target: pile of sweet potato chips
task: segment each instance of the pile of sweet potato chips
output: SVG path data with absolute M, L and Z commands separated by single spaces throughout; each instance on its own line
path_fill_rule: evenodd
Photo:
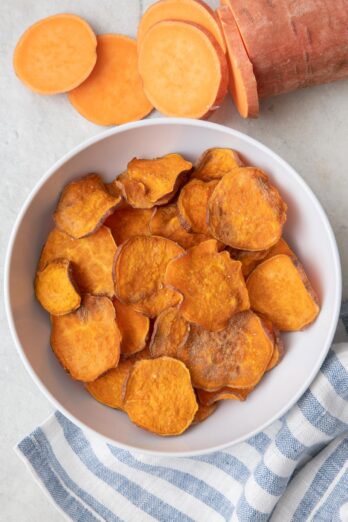
M 262 170 L 244 164 L 238 153 L 229 149 L 213 148 L 205 152 L 195 166 L 178 154 L 170 154 L 157 159 L 132 159 L 123 173 L 106 185 L 98 174 L 91 174 L 70 183 L 64 188 L 54 214 L 55 228 L 50 232 L 41 254 L 35 281 L 35 292 L 40 303 L 51 315 L 51 346 L 59 361 L 72 378 L 84 382 L 87 390 L 94 398 L 105 405 L 125 411 L 135 424 L 156 434 L 167 436 L 182 434 L 190 425 L 203 421 L 213 413 L 218 401 L 230 399 L 244 402 L 266 373 L 280 362 L 284 351 L 279 331 L 298 331 L 313 322 L 319 312 L 318 300 L 297 257 L 281 236 L 287 213 L 287 204 Z

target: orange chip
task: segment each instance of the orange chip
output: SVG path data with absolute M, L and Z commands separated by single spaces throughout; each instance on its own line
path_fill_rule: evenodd
M 121 336 L 115 318 L 114 306 L 109 298 L 86 295 L 83 299 L 80 307 L 77 311 L 61 316 L 51 316 L 52 329 L 51 334 L 51 345 L 54 352 L 61 364 L 70 374 L 73 379 L 88 382 L 94 380 L 107 370 L 116 366 L 119 360 Z
M 291 258 L 287 255 L 281 254 L 270 258 L 258 265 L 248 278 L 247 284 L 252 308 L 266 316 L 279 330 L 288 331 L 295 331 L 300 330 L 311 323 L 315 319 L 319 312 L 318 300 L 302 267 L 298 261 Z
M 98 401 L 110 407 L 123 410 L 123 405 L 125 389 L 127 380 L 134 362 L 127 360 L 120 362 L 116 368 L 112 368 L 92 382 L 86 383 L 86 388 L 91 395 Z
M 117 208 L 123 205 L 124 204 L 124 200 L 122 198 L 122 193 L 120 189 L 117 185 L 116 183 L 117 177 L 116 179 L 109 183 L 106 183 L 105 186 L 106 189 L 110 195 L 116 198 L 120 198 L 120 200 L 118 204 L 117 203 Z
M 231 173 L 223 177 L 219 182 L 209 200 L 208 209 L 208 225 L 211 234 L 225 244 L 241 250 L 264 250 L 271 247 L 280 239 L 284 222 L 285 224 L 287 206 L 276 189 L 269 181 L 267 176 L 260 170 L 250 167 L 236 169 Z
M 115 288 L 116 294 L 120 301 L 132 305 L 135 309 L 152 317 L 157 315 L 164 309 L 177 304 L 181 298 L 179 293 L 169 288 L 164 288 L 164 276 L 168 262 L 184 252 L 182 248 L 171 240 L 156 236 L 136 236 L 128 240 L 119 247 L 115 267 Z
M 249 299 L 241 269 L 241 262 L 232 260 L 227 251 L 219 253 L 217 241 L 211 239 L 201 243 L 182 255 L 168 263 L 164 281 L 180 292 L 184 298 L 179 308 L 182 315 L 189 321 L 199 324 L 208 330 L 217 331 L 224 328 L 233 314 L 249 308 Z
M 268 250 L 267 254 L 264 259 L 265 260 L 275 256 L 281 254 L 287 255 L 296 260 L 296 256 L 287 243 L 283 238 L 279 238 L 281 239 L 272 247 Z
M 190 329 L 190 325 L 180 314 L 177 308 L 168 308 L 161 313 L 156 319 L 149 347 L 150 352 L 153 357 L 157 357 L 165 355 L 172 357 L 176 357 L 177 352 L 185 343 L 188 337 Z
M 128 239 L 137 235 L 149 235 L 149 225 L 153 210 L 151 209 L 137 209 L 127 206 L 125 207 L 117 208 L 112 215 L 107 218 L 105 225 L 109 227 L 118 246 L 123 243 Z
M 196 389 L 197 396 L 200 403 L 208 407 L 214 404 L 218 401 L 225 400 L 234 400 L 245 401 L 248 396 L 254 388 L 235 389 L 235 388 L 224 387 L 220 389 L 215 391 L 208 391 L 200 389 Z
M 247 277 L 262 260 L 267 256 L 269 251 L 268 249 L 259 251 L 255 251 L 239 250 L 229 247 L 227 248 L 232 258 L 237 260 L 242 263 L 242 268 L 243 276 Z
M 255 386 L 262 377 L 270 361 L 273 351 L 273 339 L 259 317 L 251 311 L 245 311 L 233 316 L 225 329 L 218 332 L 213 332 L 206 330 L 199 326 L 191 324 L 189 336 L 184 346 L 178 350 L 177 358 L 183 361 L 190 370 L 192 381 L 195 387 L 209 391 L 216 391 L 226 386 L 234 388 L 250 388 Z
M 73 181 L 66 186 L 62 193 L 56 210 L 54 214 L 54 220 L 57 227 L 74 238 L 78 239 L 89 235 L 98 230 L 108 216 L 110 215 L 121 199 L 121 196 L 115 197 L 110 194 L 107 190 L 99 175 L 95 174 L 91 174 L 76 181 Z
M 161 236 L 176 242 L 185 249 L 191 248 L 191 247 L 196 245 L 209 238 L 209 237 L 203 234 L 189 233 L 182 225 L 179 219 L 176 205 L 172 204 L 167 206 L 155 207 L 149 226 L 151 234 Z
M 267 370 L 268 371 L 272 369 L 279 364 L 284 354 L 284 344 L 282 340 L 278 331 L 274 329 L 274 348 L 272 356 L 268 365 Z
M 126 356 L 140 351 L 145 347 L 150 325 L 149 318 L 134 310 L 131 306 L 123 304 L 114 297 L 113 302 L 116 312 L 116 320 L 122 337 L 121 348 L 121 353 Z
M 185 431 L 192 422 L 198 407 L 194 391 L 191 384 L 190 373 L 182 362 L 168 357 L 162 357 L 157 359 L 137 361 L 127 381 L 125 400 L 125 410 L 132 421 L 140 427 L 157 434 L 165 436 L 179 435 Z
M 159 204 L 165 204 L 172 198 L 192 168 L 192 164 L 184 159 L 180 154 L 169 154 L 153 160 L 135 158 L 128 164 L 126 172 L 120 175 L 117 179 L 117 184 L 121 189 L 124 196 L 130 205 L 136 208 L 150 208 Z
M 206 221 L 208 201 L 218 182 L 217 180 L 209 182 L 204 182 L 195 178 L 185 185 L 181 190 L 178 199 L 177 206 L 180 220 L 184 227 L 189 231 L 207 235 L 209 236 L 208 226 Z
M 37 272 L 35 282 L 35 292 L 38 300 L 44 309 L 53 315 L 62 315 L 76 310 L 80 305 L 81 299 L 74 282 L 71 265 L 69 261 L 65 259 L 60 259 L 47 264 L 43 270 Z
M 112 274 L 113 265 L 116 252 L 116 245 L 110 231 L 107 227 L 102 226 L 97 232 L 85 238 L 79 239 L 73 239 L 68 235 L 56 228 L 51 231 L 48 237 L 45 245 L 42 251 L 39 263 L 39 270 L 43 270 L 48 263 L 60 258 L 64 258 L 71 261 L 74 273 L 74 277 L 80 290 L 84 293 L 90 293 L 98 295 L 106 295 L 110 297 L 114 296 L 114 284 Z
M 152 357 L 148 347 L 147 345 L 144 349 L 127 357 L 126 361 L 127 360 L 129 360 L 134 362 L 140 360 L 147 359 L 151 359 Z
M 206 405 L 198 403 L 198 409 L 192 422 L 193 425 L 203 422 L 205 420 L 214 413 L 215 409 L 216 411 L 217 404 Z
M 192 177 L 205 181 L 220 179 L 226 174 L 230 172 L 234 169 L 244 165 L 242 160 L 236 151 L 226 148 L 212 148 L 205 151 L 199 159 L 194 170 Z

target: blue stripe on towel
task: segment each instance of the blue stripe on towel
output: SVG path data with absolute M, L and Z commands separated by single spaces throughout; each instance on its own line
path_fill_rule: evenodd
M 271 442 L 271 439 L 263 432 L 262 432 L 250 437 L 247 441 L 247 443 L 253 447 L 261 454 L 263 454 Z
M 269 517 L 269 513 L 263 513 L 253 508 L 249 503 L 245 497 L 243 492 L 237 506 L 236 511 L 237 516 L 239 522 L 267 522 Z
M 281 495 L 284 491 L 286 487 L 290 477 L 282 477 L 278 475 L 269 469 L 264 463 L 265 462 L 260 462 L 257 466 L 254 473 L 254 477 L 259 486 L 263 488 L 269 494 L 277 497 Z
M 317 399 L 309 388 L 306 393 L 301 398 L 298 403 L 298 405 L 303 414 L 312 425 L 330 437 L 336 436 L 344 431 L 346 427 L 346 425 L 336 417 L 330 414 L 320 403 Z
M 249 476 L 250 472 L 246 466 L 239 460 L 235 457 L 226 453 L 222 452 L 215 452 L 215 453 L 197 456 L 191 459 L 207 463 L 211 465 L 220 469 L 240 483 L 244 483 Z
M 348 500 L 348 469 L 342 476 L 324 503 L 315 515 L 314 514 L 313 520 L 316 522 L 324 522 L 331 521 L 333 514 L 333 510 L 338 509 L 338 507 Z
M 348 397 L 347 374 L 345 369 L 338 358 L 334 352 L 331 352 L 324 362 L 321 370 L 324 374 L 338 395 L 347 401 Z

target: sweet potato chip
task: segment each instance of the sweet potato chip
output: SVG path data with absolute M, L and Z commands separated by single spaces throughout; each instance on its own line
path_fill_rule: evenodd
M 244 163 L 236 151 L 226 148 L 212 148 L 205 151 L 199 159 L 194 170 L 192 177 L 204 181 L 208 181 L 220 179 L 227 173 L 231 172 L 234 169 L 244 165 Z
M 267 254 L 264 258 L 264 260 L 268 259 L 277 255 L 282 254 L 287 255 L 296 260 L 296 256 L 287 243 L 283 238 L 279 238 L 281 239 L 272 247 L 268 250 Z
M 189 233 L 182 225 L 179 219 L 176 205 L 172 204 L 166 206 L 156 207 L 154 210 L 149 226 L 151 234 L 161 236 L 176 242 L 185 249 L 190 248 L 208 239 L 209 237 L 203 234 Z
M 264 261 L 252 272 L 247 281 L 251 305 L 254 310 L 266 316 L 279 330 L 288 331 L 295 331 L 300 330 L 311 323 L 315 319 L 319 312 L 318 300 L 302 267 L 298 261 L 291 258 L 288 255 L 280 254 Z
M 198 409 L 196 413 L 192 422 L 192 425 L 194 425 L 202 422 L 207 419 L 207 418 L 213 414 L 217 407 L 217 404 L 206 405 L 198 403 Z
M 274 329 L 274 348 L 272 356 L 268 365 L 267 370 L 268 371 L 272 369 L 279 364 L 284 354 L 284 344 L 282 340 L 278 331 Z
M 205 182 L 194 178 L 181 189 L 178 199 L 177 206 L 180 220 L 183 226 L 189 231 L 202 234 L 209 236 L 208 226 L 206 221 L 207 215 L 207 208 L 209 199 L 215 188 L 218 183 L 218 180 L 214 180 L 210 182 Z
M 179 435 L 185 431 L 192 422 L 198 407 L 194 391 L 191 384 L 190 373 L 182 362 L 169 357 L 162 357 L 157 359 L 137 361 L 127 381 L 125 400 L 125 410 L 132 421 L 140 427 L 157 434 L 165 436 Z
M 259 317 L 251 311 L 246 311 L 232 316 L 225 329 L 218 332 L 213 332 L 206 330 L 199 326 L 191 324 L 189 336 L 185 344 L 177 353 L 177 358 L 183 361 L 190 370 L 192 381 L 195 387 L 209 391 L 216 391 L 226 386 L 234 388 L 247 388 L 254 387 L 262 377 L 270 361 L 273 351 L 273 340 Z
M 110 195 L 116 198 L 120 198 L 120 200 L 118 204 L 117 203 L 117 208 L 123 205 L 124 203 L 124 201 L 122 197 L 122 193 L 120 189 L 117 185 L 116 183 L 117 177 L 116 179 L 109 183 L 106 183 L 105 186 L 106 189 Z
M 184 159 L 180 154 L 169 154 L 160 158 L 150 160 L 134 158 L 127 166 L 127 171 L 119 176 L 116 183 L 121 189 L 124 196 L 130 205 L 136 208 L 150 208 L 159 204 L 165 204 L 172 198 L 192 168 L 192 164 Z
M 77 239 L 87 236 L 98 230 L 105 220 L 112 212 L 120 201 L 122 196 L 114 197 L 107 190 L 99 175 L 95 174 L 91 174 L 78 180 L 73 181 L 66 186 L 62 193 L 56 210 L 53 217 L 57 227 L 74 238 Z
M 128 360 L 119 362 L 117 367 L 109 370 L 95 380 L 86 384 L 87 391 L 98 401 L 112 408 L 123 410 L 123 403 L 126 384 L 129 374 L 134 363 Z
M 174 290 L 164 287 L 164 276 L 168 262 L 185 251 L 173 241 L 157 236 L 136 236 L 128 240 L 119 247 L 115 267 L 115 288 L 116 294 L 120 301 L 132 305 L 135 309 L 152 317 L 156 316 L 164 309 L 177 304 L 181 299 L 180 294 Z
M 152 357 L 148 347 L 147 345 L 144 349 L 127 357 L 126 360 L 128 360 L 134 362 L 140 360 L 147 359 L 151 359 Z
M 172 357 L 176 357 L 177 352 L 185 343 L 188 337 L 190 329 L 190 324 L 182 317 L 177 308 L 168 308 L 161 313 L 156 319 L 149 347 L 152 357 L 157 357 L 165 355 Z
M 71 261 L 75 279 L 80 290 L 84 293 L 89 293 L 97 295 L 106 295 L 110 297 L 114 296 L 114 284 L 112 274 L 113 265 L 116 252 L 116 244 L 108 227 L 102 226 L 97 232 L 85 238 L 79 239 L 74 239 L 65 233 L 56 228 L 51 231 L 48 237 L 45 245 L 42 251 L 39 263 L 39 270 L 43 270 L 48 263 L 60 258 L 64 258 Z
M 137 235 L 149 235 L 149 223 L 153 213 L 152 209 L 137 209 L 127 206 L 125 207 L 117 208 L 112 215 L 107 218 L 105 225 L 109 227 L 117 245 L 124 243 L 128 239 Z
M 236 169 L 223 177 L 219 182 L 209 200 L 208 209 L 208 225 L 211 234 L 225 244 L 241 250 L 264 250 L 271 247 L 280 239 L 284 222 L 285 224 L 287 206 L 274 186 L 270 183 L 268 178 L 261 170 L 250 167 Z
M 269 251 L 268 249 L 259 251 L 255 251 L 239 250 L 229 247 L 227 248 L 232 258 L 237 260 L 241 262 L 242 266 L 242 272 L 245 279 L 254 269 L 267 255 Z
M 134 310 L 131 306 L 123 304 L 114 297 L 113 302 L 116 312 L 116 320 L 122 337 L 121 346 L 121 353 L 126 356 L 140 351 L 145 347 L 150 325 L 149 318 Z
M 35 292 L 38 300 L 44 309 L 53 315 L 62 315 L 74 311 L 80 306 L 81 298 L 74 282 L 71 265 L 69 261 L 65 259 L 59 259 L 47 264 L 43 270 L 37 272 L 35 282 Z
M 225 400 L 234 400 L 245 401 L 248 396 L 254 388 L 235 389 L 235 388 L 224 387 L 219 390 L 213 391 L 208 391 L 200 389 L 196 389 L 196 393 L 200 404 L 204 405 L 208 407 L 212 405 L 218 401 Z
M 106 297 L 99 297 L 85 294 L 80 307 L 77 311 L 61 316 L 51 316 L 51 345 L 54 352 L 60 362 L 73 379 L 87 382 L 92 381 L 111 368 L 116 366 L 119 360 L 121 336 L 115 318 L 115 310 L 111 300 Z
M 233 314 L 249 308 L 249 299 L 242 272 L 240 262 L 232 260 L 227 251 L 218 253 L 218 242 L 212 239 L 201 243 L 175 259 L 169 262 L 165 274 L 164 282 L 180 292 L 184 296 L 179 308 L 184 318 L 200 325 L 208 330 L 217 331 L 224 328 Z

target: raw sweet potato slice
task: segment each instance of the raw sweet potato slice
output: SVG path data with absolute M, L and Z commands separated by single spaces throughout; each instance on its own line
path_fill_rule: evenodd
M 254 387 L 262 377 L 270 361 L 273 351 L 273 339 L 259 317 L 251 311 L 246 311 L 234 315 L 229 321 L 225 329 L 218 332 L 209 331 L 197 325 L 191 324 L 189 336 L 184 346 L 178 352 L 176 357 L 185 363 L 190 371 L 194 387 L 210 391 L 216 391 L 226 386 L 234 388 L 247 388 Z
M 153 213 L 152 209 L 136 209 L 126 205 L 125 207 L 117 208 L 112 215 L 109 216 L 105 222 L 105 225 L 109 227 L 117 245 L 120 245 L 128 239 L 137 235 L 150 235 L 149 224 Z
M 281 331 L 295 331 L 300 330 L 314 321 L 319 312 L 318 300 L 300 263 L 287 255 L 279 254 L 261 263 L 250 275 L 247 282 L 251 305 L 254 310 L 263 314 Z
M 138 45 L 140 46 L 144 36 L 151 27 L 157 23 L 166 20 L 180 20 L 201 25 L 214 36 L 224 52 L 226 51 L 225 42 L 215 16 L 213 9 L 201 0 L 160 0 L 149 7 L 145 12 L 140 21 L 137 35 Z
M 150 352 L 152 357 L 157 357 L 165 355 L 175 358 L 178 351 L 185 343 L 188 337 L 190 329 L 190 324 L 182 317 L 177 308 L 169 308 L 163 311 L 156 319 L 149 347 Z
M 157 110 L 168 116 L 202 118 L 219 107 L 227 92 L 228 74 L 226 58 L 221 48 L 213 36 L 201 26 L 195 24 L 172 20 L 156 23 L 147 31 L 141 41 L 138 64 L 147 97 Z
M 120 301 L 132 305 L 135 309 L 152 317 L 156 316 L 164 309 L 177 304 L 181 298 L 180 294 L 174 290 L 164 287 L 164 276 L 168 262 L 184 252 L 182 248 L 171 240 L 156 236 L 136 236 L 128 240 L 119 247 L 115 267 L 115 288 L 116 294 Z
M 208 407 L 214 404 L 218 401 L 225 400 L 234 400 L 245 401 L 246 399 L 253 389 L 253 388 L 236 389 L 227 387 L 224 387 L 219 390 L 213 391 L 208 391 L 200 389 L 196 389 L 196 393 L 200 404 L 204 405 Z
M 44 309 L 53 315 L 62 315 L 74 311 L 80 306 L 81 298 L 75 285 L 72 272 L 71 263 L 65 259 L 58 259 L 47 264 L 43 270 L 37 272 L 35 282 L 35 292 L 38 300 Z
M 222 5 L 216 11 L 225 40 L 227 48 L 227 52 L 229 67 L 229 89 L 237 109 L 243 118 L 256 118 L 259 114 L 259 101 L 256 78 L 255 77 L 252 64 L 248 56 L 232 12 L 227 5 Z
M 113 408 L 123 410 L 124 394 L 127 380 L 134 363 L 128 360 L 120 361 L 116 368 L 112 368 L 95 380 L 86 384 L 86 389 L 93 397 L 95 399 L 101 403 Z
M 122 337 L 121 346 L 121 353 L 126 356 L 127 356 L 140 351 L 145 347 L 150 325 L 149 318 L 134 310 L 131 306 L 123 304 L 114 297 L 113 302 L 116 312 L 116 320 Z
M 124 407 L 130 419 L 140 427 L 159 435 L 167 436 L 178 435 L 184 432 L 192 422 L 198 407 L 194 391 L 192 387 L 189 371 L 181 361 L 168 357 L 163 357 L 155 359 L 136 362 L 127 382 Z
M 238 169 L 222 178 L 215 189 L 209 200 L 208 209 L 208 219 L 209 229 L 212 235 L 227 245 L 243 250 L 264 250 L 271 247 L 280 239 L 283 225 L 286 220 L 286 213 L 287 207 L 276 188 L 272 185 L 264 172 L 256 168 L 248 167 Z
M 89 235 L 98 230 L 105 220 L 110 215 L 121 200 L 121 196 L 115 197 L 110 195 L 98 174 L 90 174 L 78 180 L 70 182 L 63 190 L 60 199 L 53 217 L 57 227 L 76 239 Z
M 192 248 L 187 252 L 169 262 L 166 270 L 164 282 L 179 291 L 184 297 L 179 309 L 184 318 L 200 325 L 209 330 L 215 331 L 222 330 L 227 324 L 232 315 L 249 308 L 249 300 L 241 268 L 241 263 L 230 258 L 228 252 L 219 253 L 217 241 L 213 240 L 207 240 Z
M 80 85 L 69 93 L 69 100 L 75 109 L 85 118 L 99 125 L 116 125 L 141 119 L 151 112 L 153 108 L 151 104 L 144 93 L 137 66 L 137 48 L 135 40 L 127 36 L 116 34 L 105 34 L 97 36 L 97 61 L 94 69 L 87 79 Z
M 239 167 L 243 166 L 243 162 L 238 153 L 232 149 L 226 148 L 212 148 L 206 150 L 201 156 L 197 162 L 195 169 L 191 177 L 204 181 L 219 180 L 226 174 Z
M 97 57 L 96 51 L 97 39 L 91 27 L 81 18 L 72 14 L 58 14 L 41 20 L 29 27 L 21 37 L 15 49 L 13 63 L 15 71 L 20 80 L 29 88 L 35 92 L 47 95 L 66 92 L 78 86 L 88 77 L 95 65 Z
M 84 293 L 90 293 L 98 295 L 106 295 L 110 297 L 114 296 L 114 284 L 112 274 L 113 265 L 117 247 L 110 231 L 107 227 L 102 226 L 98 231 L 87 237 L 80 239 L 73 239 L 68 235 L 56 228 L 51 231 L 43 248 L 40 259 L 38 269 L 43 270 L 48 263 L 60 258 L 64 258 L 70 261 L 73 267 L 74 277 L 79 288 Z
M 210 182 L 204 182 L 197 179 L 193 179 L 184 186 L 181 190 L 178 198 L 177 205 L 180 220 L 184 227 L 189 231 L 202 234 L 209 236 L 208 226 L 206 222 L 207 208 L 209 199 L 215 188 L 219 180 L 214 180 Z
M 139 159 L 135 158 L 128 164 L 126 172 L 122 174 L 117 178 L 116 183 L 121 189 L 125 198 L 132 207 L 139 208 L 150 208 L 154 206 L 167 203 L 174 195 L 192 168 L 192 164 L 184 159 L 180 154 L 169 154 L 160 158 L 152 159 Z
M 85 295 L 80 307 L 77 311 L 61 316 L 51 316 L 51 345 L 54 352 L 60 362 L 73 379 L 86 382 L 93 381 L 106 371 L 118 364 L 120 353 L 121 336 L 115 318 L 114 306 L 109 298 Z
M 212 415 L 216 409 L 217 408 L 217 404 L 206 405 L 198 403 L 198 409 L 192 422 L 192 425 L 194 425 L 202 422 Z
M 182 225 L 179 219 L 176 205 L 172 204 L 155 208 L 149 224 L 151 234 L 161 236 L 176 242 L 185 249 L 190 248 L 210 238 L 203 234 L 189 233 Z

